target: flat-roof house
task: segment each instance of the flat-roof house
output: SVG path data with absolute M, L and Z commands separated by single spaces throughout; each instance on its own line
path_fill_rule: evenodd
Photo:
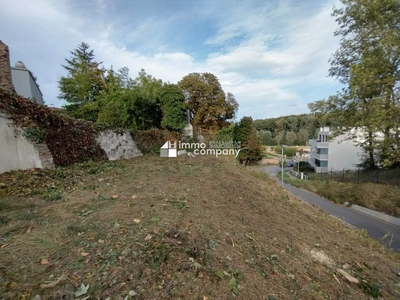
M 345 169 L 357 169 L 357 166 L 363 162 L 364 152 L 362 148 L 358 145 L 363 139 L 361 129 L 352 129 L 348 132 L 337 136 L 333 136 L 332 133 L 328 127 L 321 127 L 318 132 L 318 139 L 309 139 L 309 144 L 311 148 L 309 159 L 309 163 L 314 167 L 317 172 L 339 171 Z
M 29 98 L 33 100 L 39 104 L 44 105 L 44 102 L 42 93 L 32 74 L 25 66 L 21 61 L 16 62 L 14 67 L 11 67 L 12 82 L 15 88 L 16 93 L 22 97 Z

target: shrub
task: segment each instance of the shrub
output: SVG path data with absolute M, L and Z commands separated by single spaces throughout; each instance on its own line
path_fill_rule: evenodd
M 178 140 L 178 133 L 174 132 L 171 132 L 167 130 L 153 129 L 148 130 L 139 130 L 135 132 L 131 132 L 132 138 L 136 142 L 138 147 L 142 152 L 144 154 L 160 154 L 160 148 L 165 142 L 170 141 L 172 142 Z

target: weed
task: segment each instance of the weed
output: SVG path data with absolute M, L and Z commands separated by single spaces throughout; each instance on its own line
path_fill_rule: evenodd
M 62 195 L 58 188 L 54 187 L 49 187 L 45 192 L 43 195 L 43 199 L 46 201 L 56 201 L 62 199 Z

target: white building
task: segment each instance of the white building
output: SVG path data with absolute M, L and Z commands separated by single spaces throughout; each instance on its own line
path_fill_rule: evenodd
M 357 169 L 357 165 L 362 163 L 364 153 L 363 149 L 359 146 L 356 145 L 364 139 L 359 129 L 351 129 L 348 133 L 333 137 L 329 127 L 321 127 L 318 133 L 318 139 L 309 139 L 309 144 L 311 148 L 309 162 L 315 169 L 316 172 L 340 171 L 344 169 Z
M 18 61 L 15 65 L 15 67 L 11 67 L 12 82 L 15 88 L 16 93 L 21 96 L 25 98 L 29 98 L 39 104 L 44 105 L 43 96 L 40 90 L 31 73 L 25 66 L 22 62 Z

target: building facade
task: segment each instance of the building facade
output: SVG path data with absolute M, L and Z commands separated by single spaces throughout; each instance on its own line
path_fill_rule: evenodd
M 328 127 L 321 127 L 318 133 L 318 139 L 309 139 L 309 144 L 311 148 L 309 159 L 309 163 L 314 167 L 316 172 L 318 173 L 322 172 L 347 170 L 352 169 L 357 169 L 357 165 L 361 164 L 363 160 L 364 152 L 362 148 L 358 145 L 363 139 L 361 132 L 357 129 L 352 129 L 347 133 L 333 137 L 332 133 Z

